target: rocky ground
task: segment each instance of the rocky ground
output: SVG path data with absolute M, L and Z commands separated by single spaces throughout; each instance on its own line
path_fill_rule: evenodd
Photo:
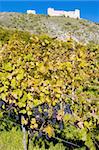
M 99 24 L 97 24 L 93 22 L 87 20 L 81 19 L 77 19 L 61 17 L 53 17 L 42 15 L 31 15 L 18 13 L 14 13 L 10 12 L 11 13 L 2 12 L 4 13 L 0 13 L 0 26 L 1 26 L 13 29 L 17 29 L 21 30 L 28 31 L 35 34 L 48 34 L 51 36 L 56 37 L 62 40 L 65 40 L 70 37 L 74 38 L 77 41 L 79 41 L 83 43 L 88 43 L 90 40 L 90 42 L 99 43 Z

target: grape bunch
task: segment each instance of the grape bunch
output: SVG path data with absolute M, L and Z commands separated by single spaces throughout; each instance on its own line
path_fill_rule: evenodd
M 70 107 L 70 104 L 66 104 L 64 101 L 61 106 L 61 103 L 57 103 L 53 108 L 53 106 L 49 106 L 47 103 L 43 103 L 43 104 L 36 107 L 34 107 L 33 106 L 32 111 L 33 109 L 32 114 L 33 112 L 32 116 L 35 117 L 36 121 L 38 125 L 38 138 L 42 137 L 44 133 L 43 130 L 46 126 L 50 125 L 54 127 L 55 129 L 57 125 L 59 128 L 59 130 L 63 130 L 64 126 L 63 118 L 58 119 L 60 118 L 58 118 L 59 112 L 63 111 L 63 113 L 65 116 L 68 112 L 68 114 L 72 114 L 72 111 Z M 48 139 L 48 136 L 50 135 L 46 134 L 46 139 Z M 51 109 L 51 113 L 50 111 Z
M 2 108 L 4 107 L 5 109 L 5 102 L 1 100 L 0 101 L 0 110 L 4 109 Z

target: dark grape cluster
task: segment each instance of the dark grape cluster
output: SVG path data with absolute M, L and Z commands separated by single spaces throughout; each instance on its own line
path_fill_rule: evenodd
M 3 105 L 5 108 L 5 102 L 1 100 L 0 101 L 0 110 L 4 109 L 3 108 Z
M 33 115 L 35 118 L 39 126 L 39 129 L 43 124 L 43 127 L 47 126 L 49 124 L 55 127 L 57 125 L 58 125 L 60 130 L 63 130 L 64 126 L 64 123 L 62 119 L 61 120 L 57 120 L 58 110 L 59 112 L 62 108 L 64 112 L 64 114 L 69 113 L 67 114 L 72 114 L 72 111 L 70 107 L 70 104 L 68 104 L 64 102 L 61 104 L 62 103 L 57 103 L 55 106 L 50 106 L 46 103 L 43 104 L 37 107 L 34 107 L 33 110 Z M 38 132 L 38 137 L 41 137 L 43 134 L 41 130 Z M 49 115 L 49 111 L 50 107 L 52 107 L 52 115 Z M 48 135 L 46 135 L 46 139 L 48 139 Z
M 20 122 L 21 118 L 20 120 L 20 115 L 15 113 L 14 110 L 13 103 L 9 104 L 5 103 L 5 102 L 0 100 L 0 109 L 3 113 L 4 118 L 6 118 L 11 120 L 17 123 L 18 122 Z M 5 110 L 7 111 L 4 111 Z
M 57 119 L 58 112 L 62 109 L 64 112 L 65 115 L 67 113 L 72 114 L 72 111 L 70 107 L 70 104 L 66 104 L 64 101 L 61 105 L 61 103 L 58 103 L 54 106 L 50 106 L 46 103 L 43 104 L 36 107 L 33 107 L 32 110 L 32 114 L 30 118 L 31 121 L 32 116 L 33 117 L 35 118 L 38 125 L 38 129 L 40 129 L 42 126 L 43 128 L 50 124 L 50 126 L 51 124 L 54 128 L 57 124 L 59 128 L 59 130 L 63 130 L 64 126 L 63 120 L 62 119 L 60 120 Z M 21 120 L 21 114 L 15 114 L 13 107 L 13 104 L 7 105 L 4 101 L 0 101 L 0 108 L 1 110 L 3 105 L 6 106 L 6 110 L 8 110 L 7 115 L 7 116 L 13 120 L 15 120 L 16 123 L 19 123 Z M 44 134 L 43 130 L 39 130 L 35 132 L 38 132 L 38 138 L 42 137 Z M 49 137 L 48 134 L 46 134 L 46 138 L 48 141 Z M 30 134 L 32 135 L 32 131 L 34 135 L 34 131 L 32 129 Z M 49 113 L 50 108 L 52 110 L 51 114 L 49 114 L 50 112 Z M 30 122 L 30 121 L 29 121 L 27 125 L 29 128 Z M 25 113 L 24 117 L 27 118 L 28 116 L 27 117 Z
M 62 119 L 60 122 L 59 120 L 59 129 L 62 130 L 63 130 L 64 126 Z
M 38 137 L 41 138 L 43 134 L 43 132 L 41 131 L 38 132 Z
M 64 112 L 65 114 L 68 113 L 68 114 L 72 114 L 72 111 L 70 107 L 70 104 L 66 104 L 64 108 Z

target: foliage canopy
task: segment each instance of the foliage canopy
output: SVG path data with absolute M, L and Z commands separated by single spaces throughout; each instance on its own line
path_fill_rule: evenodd
M 31 136 L 34 135 L 41 137 L 45 135 L 47 139 L 55 138 L 59 138 L 70 141 L 81 146 L 87 147 L 91 150 L 95 150 L 98 145 L 99 136 L 98 132 L 99 118 L 98 120 L 99 112 L 98 106 L 99 104 L 98 98 L 99 90 L 98 92 L 99 66 L 98 57 L 99 49 L 99 45 L 83 45 L 74 41 L 70 39 L 66 42 L 61 41 L 51 38 L 46 35 L 39 36 L 33 35 L 27 35 L 21 32 L 17 31 L 17 32 L 14 31 L 8 39 L 6 43 L 1 41 L 4 45 L 1 45 L 0 56 L 0 113 L 1 119 L 8 115 L 11 119 L 15 121 L 16 123 L 23 124 L 29 132 Z M 73 148 L 73 144 L 71 148 Z

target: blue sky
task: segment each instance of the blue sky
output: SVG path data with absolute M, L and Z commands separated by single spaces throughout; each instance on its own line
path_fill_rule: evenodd
M 35 9 L 38 14 L 44 14 L 48 13 L 46 11 L 48 7 L 52 7 L 56 9 L 65 10 L 73 10 L 77 8 L 81 10 L 81 17 L 95 22 L 99 22 L 99 0 L 0 0 L 0 12 L 4 12 L 3 11 L 7 12 L 11 11 L 9 12 L 19 12 L 26 13 L 26 10 L 29 9 Z
M 27 1 L 50 1 L 48 0 L 0 0 L 1 1 L 24 1 L 22 2 Z M 99 0 L 49 0 L 52 1 L 99 1 Z

